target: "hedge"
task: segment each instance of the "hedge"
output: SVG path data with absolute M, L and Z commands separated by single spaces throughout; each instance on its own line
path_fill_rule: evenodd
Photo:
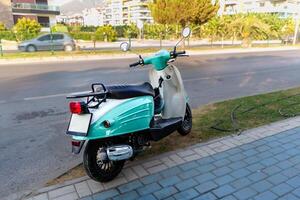
M 8 40 L 12 41 L 16 41 L 16 37 L 14 33 L 11 31 L 0 31 L 0 39 Z

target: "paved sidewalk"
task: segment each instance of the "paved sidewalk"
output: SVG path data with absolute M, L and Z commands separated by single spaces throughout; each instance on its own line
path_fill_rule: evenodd
M 203 199 L 207 200 L 214 199 L 253 199 L 258 200 L 287 199 L 291 200 L 296 199 L 300 199 L 300 128 L 296 128 L 300 125 L 300 117 L 297 117 L 257 128 L 245 132 L 239 136 L 231 136 L 196 145 L 186 149 L 168 153 L 159 156 L 145 161 L 133 162 L 126 166 L 121 175 L 111 182 L 104 184 L 95 182 L 86 177 L 68 182 L 64 184 L 41 189 L 34 194 L 38 194 L 28 199 L 33 200 L 70 200 L 82 198 L 86 200 L 117 199 Z

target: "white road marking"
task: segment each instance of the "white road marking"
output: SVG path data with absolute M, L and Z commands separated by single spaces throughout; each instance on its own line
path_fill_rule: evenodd
M 38 100 L 51 98 L 60 97 L 65 97 L 69 95 L 72 93 L 61 93 L 61 94 L 48 95 L 42 96 L 30 97 L 24 98 L 25 101 Z M 81 92 L 77 92 L 78 94 L 80 93 L 89 92 L 91 91 L 85 91 Z M 72 94 L 76 94 L 77 93 L 73 93 Z

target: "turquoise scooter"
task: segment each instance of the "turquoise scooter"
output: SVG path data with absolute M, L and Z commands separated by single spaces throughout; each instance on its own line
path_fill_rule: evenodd
M 159 51 L 155 55 L 145 58 L 139 57 L 139 61 L 130 65 L 130 67 L 153 65 L 149 72 L 150 82 L 136 85 L 105 85 L 101 83 L 94 83 L 91 87 L 91 92 L 72 94 L 67 97 L 69 99 L 78 99 L 78 101 L 73 101 L 69 103 L 71 116 L 67 134 L 72 136 L 72 152 L 78 155 L 86 142 L 83 158 L 84 167 L 88 175 L 93 179 L 100 182 L 106 182 L 115 178 L 121 171 L 126 160 L 133 160 L 136 155 L 149 147 L 151 141 L 158 141 L 176 131 L 180 134 L 184 136 L 190 133 L 192 128 L 192 114 L 179 70 L 172 63 L 178 57 L 183 56 L 187 56 L 185 51 L 180 52 L 175 49 L 179 43 L 190 36 L 191 32 L 190 28 L 185 28 L 182 32 L 182 38 L 177 44 L 171 52 L 164 50 Z M 122 51 L 129 51 L 131 45 L 125 42 L 120 45 Z M 79 101 L 84 98 L 87 101 Z

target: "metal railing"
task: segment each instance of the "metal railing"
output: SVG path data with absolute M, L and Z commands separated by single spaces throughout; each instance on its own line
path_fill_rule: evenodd
M 48 5 L 44 4 L 40 4 L 24 3 L 12 3 L 12 8 L 15 9 L 25 9 L 34 10 L 51 11 L 60 11 L 60 8 L 57 6 Z

